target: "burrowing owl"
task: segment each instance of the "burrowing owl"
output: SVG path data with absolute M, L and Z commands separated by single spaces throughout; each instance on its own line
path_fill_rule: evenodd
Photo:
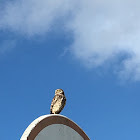
M 52 101 L 50 109 L 50 114 L 59 114 L 63 109 L 66 103 L 66 98 L 63 90 L 61 89 L 56 89 L 55 91 L 55 95 Z

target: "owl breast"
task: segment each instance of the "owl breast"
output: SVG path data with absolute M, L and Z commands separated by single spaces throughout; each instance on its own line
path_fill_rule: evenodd
M 53 100 L 52 103 L 51 107 L 51 111 L 49 111 L 53 114 L 59 114 L 61 112 L 65 105 L 66 101 L 66 99 L 64 95 L 63 96 L 61 95 L 56 95 Z

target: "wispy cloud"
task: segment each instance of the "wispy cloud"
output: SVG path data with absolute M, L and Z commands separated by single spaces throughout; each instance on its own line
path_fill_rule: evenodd
M 135 1 L 130 0 L 112 1 L 111 0 L 101 1 L 102 0 L 95 1 L 88 0 L 81 2 L 81 9 L 75 14 L 75 18 L 73 20 L 68 26 L 73 30 L 74 34 L 74 42 L 72 46 L 72 51 L 77 58 L 82 61 L 87 65 L 95 67 L 106 65 L 106 63 L 112 61 L 118 57 L 120 53 L 127 53 L 130 55 L 124 59 L 120 60 L 120 65 L 121 67 L 118 72 L 120 76 L 123 79 L 140 80 L 140 46 L 139 48 L 140 42 L 140 14 L 139 16 L 140 11 L 139 7 L 140 3 L 138 0 L 133 0 Z
M 69 0 L 57 0 L 53 1 L 47 0 L 39 0 L 41 1 L 35 0 L 13 0 L 15 1 L 10 1 L 6 3 L 3 7 L 5 7 L 1 10 L 0 14 L 1 18 L 0 23 L 0 28 L 3 29 L 8 29 L 12 31 L 15 31 L 19 33 L 24 34 L 31 36 L 38 34 L 42 34 L 48 32 L 53 24 L 59 19 L 65 18 L 69 12 L 72 8 L 72 6 Z
M 14 40 L 3 40 L 5 41 L 1 42 L 0 47 L 0 54 L 4 54 L 10 51 L 14 48 L 15 48 L 16 44 L 16 41 Z
M 33 36 L 37 34 L 42 34 L 47 32 L 52 29 L 53 25 L 59 20 L 64 20 L 64 27 L 66 31 L 71 31 L 74 39 L 70 49 L 73 55 L 78 59 L 83 62 L 86 66 L 95 67 L 106 65 L 106 63 L 111 61 L 115 63 L 114 59 L 118 58 L 120 53 L 128 54 L 129 57 L 126 57 L 122 59 L 119 59 L 120 68 L 118 72 L 120 77 L 122 77 L 125 79 L 140 80 L 140 22 L 140 7 L 139 9 L 140 2 L 137 0 L 117 0 L 119 1 L 105 0 L 106 1 L 98 0 L 93 1 L 91 0 L 81 0 L 78 4 L 78 1 L 74 0 L 57 0 L 53 1 L 45 0 L 20 0 L 7 3 L 1 12 L 0 29 L 6 29 L 23 34 L 25 34 L 29 36 Z

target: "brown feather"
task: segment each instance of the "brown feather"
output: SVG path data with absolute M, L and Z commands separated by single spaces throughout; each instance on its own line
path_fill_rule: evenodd
M 52 101 L 50 111 L 51 114 L 59 114 L 63 109 L 66 103 L 66 100 L 65 95 L 61 94 L 57 95 L 55 95 Z

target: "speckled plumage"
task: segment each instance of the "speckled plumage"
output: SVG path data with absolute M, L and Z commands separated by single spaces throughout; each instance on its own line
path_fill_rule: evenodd
M 63 109 L 66 103 L 66 98 L 63 90 L 62 89 L 59 89 L 55 90 L 55 95 L 52 101 L 50 109 L 50 114 L 59 114 Z

